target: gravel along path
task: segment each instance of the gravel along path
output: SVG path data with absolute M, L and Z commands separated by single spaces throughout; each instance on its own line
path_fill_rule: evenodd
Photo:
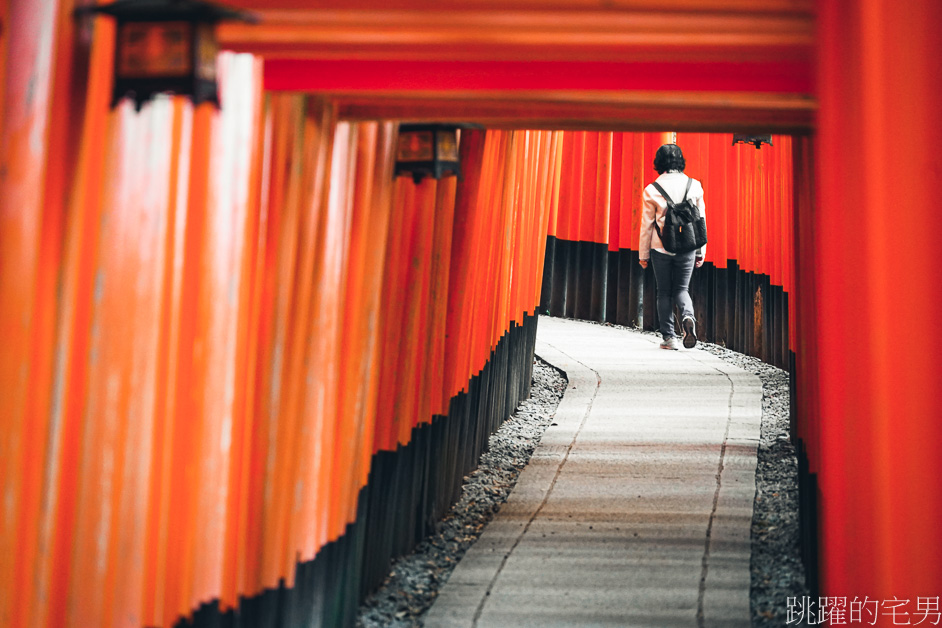
M 557 370 L 537 358 L 534 363 L 532 397 L 519 405 L 515 413 L 491 438 L 488 451 L 482 455 L 479 468 L 467 476 L 460 500 L 440 524 L 437 532 L 421 543 L 414 553 L 395 562 L 385 583 L 361 605 L 357 620 L 358 628 L 401 628 L 422 627 L 422 614 L 429 608 L 454 567 L 506 499 L 553 416 L 567 382 Z M 789 438 L 789 384 L 787 372 L 748 356 L 715 345 L 700 342 L 695 350 L 705 350 L 759 377 L 763 386 L 762 417 L 756 476 L 757 485 L 752 526 L 751 591 L 752 624 L 754 628 L 787 626 L 787 598 L 808 596 L 799 550 L 797 478 L 796 454 Z M 631 333 L 652 333 L 630 329 Z
M 546 427 L 550 425 L 566 386 L 566 380 L 558 370 L 537 358 L 534 363 L 530 398 L 521 403 L 510 418 L 490 437 L 488 450 L 482 454 L 479 467 L 466 477 L 460 500 L 439 524 L 435 533 L 419 544 L 413 553 L 396 561 L 383 585 L 360 606 L 356 625 L 360 628 L 394 627 L 401 628 L 422 626 L 421 615 L 430 607 L 459 560 L 480 535 L 486 525 L 506 500 L 540 440 Z
M 790 440 L 790 389 L 788 373 L 754 358 L 708 343 L 697 343 L 699 347 L 759 377 L 763 388 L 762 415 L 759 446 L 757 452 L 756 489 L 751 534 L 751 598 L 752 624 L 754 628 L 776 628 L 787 625 L 787 602 L 789 597 L 799 600 L 808 595 L 804 568 L 800 558 L 798 504 L 798 468 L 795 450 Z

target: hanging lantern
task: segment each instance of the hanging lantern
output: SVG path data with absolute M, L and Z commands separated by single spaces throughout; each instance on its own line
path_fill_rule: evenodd
M 424 177 L 430 176 L 436 179 L 449 175 L 460 176 L 460 168 L 458 148 L 458 130 L 461 125 L 451 124 L 400 124 L 399 131 L 394 176 L 410 175 L 417 185 Z
M 216 23 L 225 20 L 257 21 L 252 15 L 197 0 L 117 0 L 113 3 L 78 11 L 107 14 L 117 19 L 114 74 L 113 108 L 126 96 L 133 97 L 137 110 L 159 93 L 168 92 L 187 96 L 196 104 L 211 102 L 219 106 L 216 76 L 216 57 L 219 49 L 215 31 Z
M 734 133 L 732 145 L 739 143 L 753 144 L 757 150 L 760 149 L 762 144 L 767 144 L 772 146 L 772 138 L 771 134 L 767 135 L 757 135 L 735 134 Z

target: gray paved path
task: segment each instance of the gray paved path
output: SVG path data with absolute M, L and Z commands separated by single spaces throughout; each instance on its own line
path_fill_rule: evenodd
M 699 350 L 664 351 L 655 336 L 584 323 L 544 317 L 539 322 L 537 354 L 566 372 L 570 383 L 555 417 L 506 504 L 458 565 L 425 619 L 425 627 L 636 626 L 663 628 L 675 626 L 749 627 L 750 535 L 761 411 L 761 384 L 758 378 Z

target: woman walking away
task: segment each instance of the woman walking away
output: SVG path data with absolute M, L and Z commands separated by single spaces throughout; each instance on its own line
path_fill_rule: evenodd
M 700 182 L 685 175 L 685 161 L 681 149 L 675 144 L 664 144 L 657 150 L 654 160 L 654 168 L 659 174 L 655 184 L 648 185 L 643 191 L 643 209 L 640 234 L 639 264 L 646 269 L 650 260 L 653 265 L 657 289 L 657 309 L 659 320 L 659 330 L 663 339 L 660 345 L 662 349 L 679 350 L 679 341 L 675 334 L 673 303 L 677 304 L 682 314 L 683 346 L 692 349 L 697 343 L 696 325 L 691 297 L 688 290 L 693 268 L 703 266 L 706 245 L 686 253 L 673 254 L 665 250 L 655 227 L 656 220 L 659 229 L 663 229 L 665 214 L 668 204 L 661 191 L 667 194 L 674 203 L 680 203 L 684 197 L 695 202 L 699 209 L 701 217 L 705 217 L 704 192 Z

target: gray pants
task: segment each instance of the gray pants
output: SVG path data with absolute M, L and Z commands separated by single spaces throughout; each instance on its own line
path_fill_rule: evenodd
M 657 310 L 659 321 L 659 331 L 665 340 L 675 336 L 674 302 L 680 308 L 682 320 L 688 317 L 694 318 L 693 305 L 688 289 L 695 262 L 695 251 L 670 256 L 651 249 L 651 260 L 655 276 L 657 288 Z

